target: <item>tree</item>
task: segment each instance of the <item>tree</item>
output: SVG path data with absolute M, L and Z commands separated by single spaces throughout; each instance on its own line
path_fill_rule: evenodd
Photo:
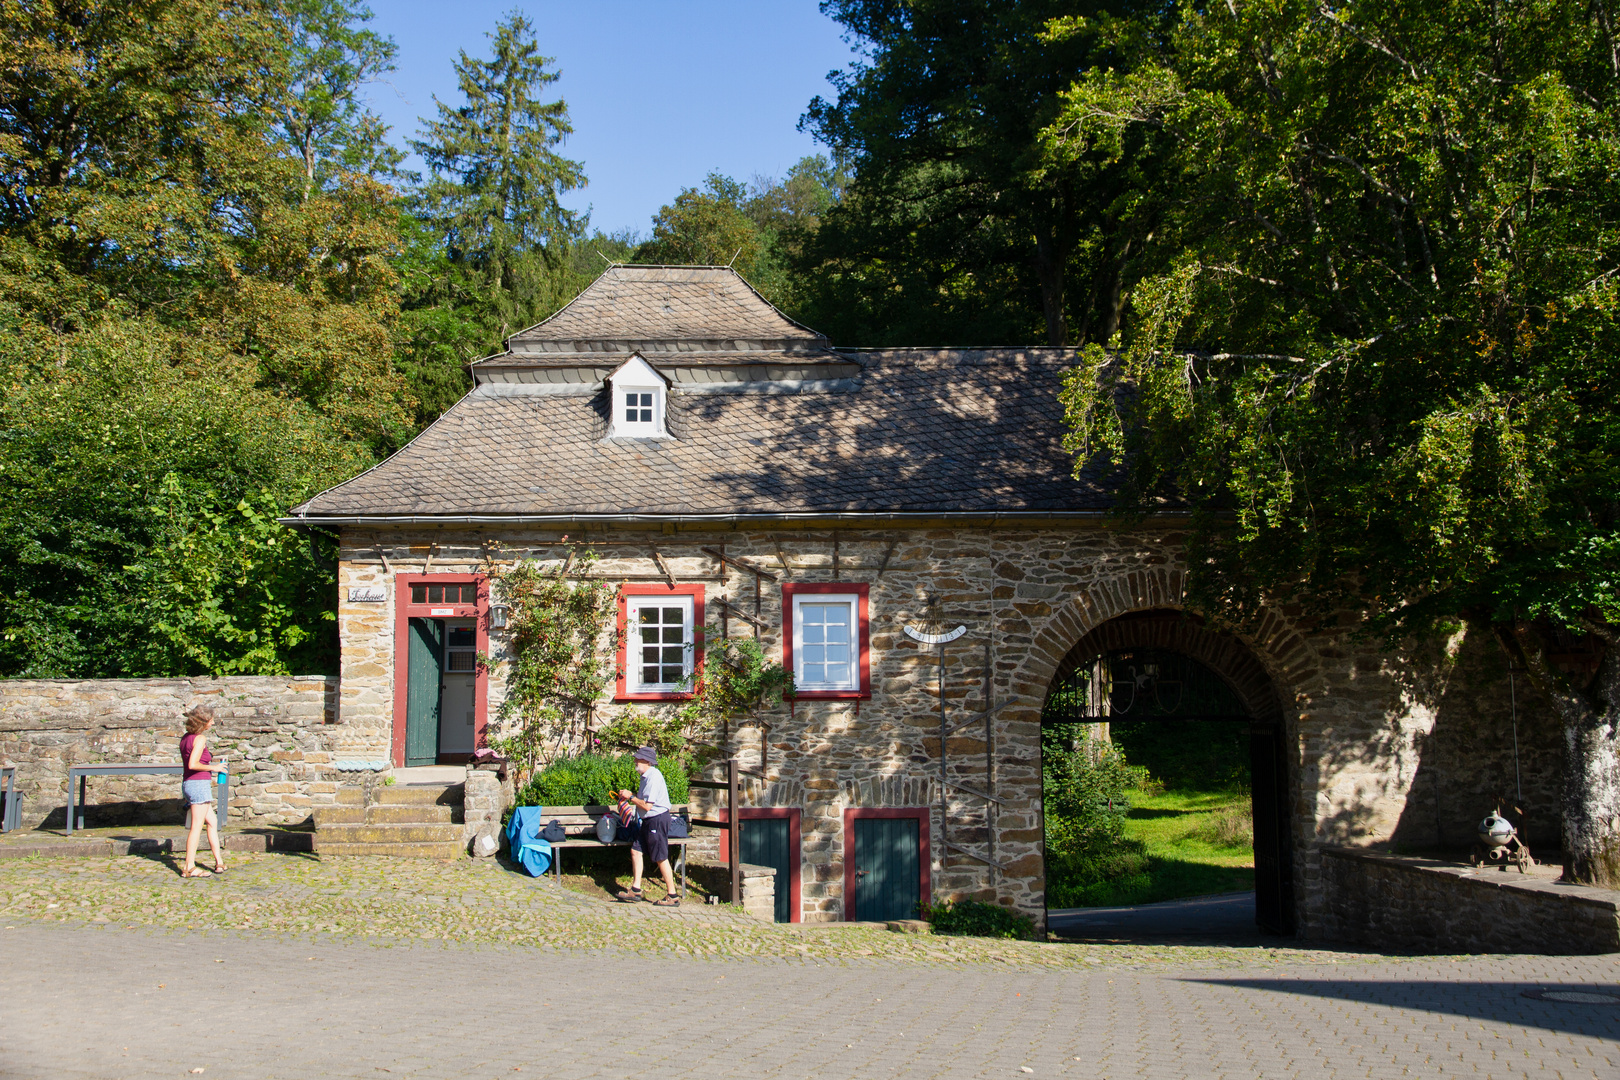
M 533 25 L 522 14 L 512 13 L 491 36 L 493 57 L 479 61 L 462 52 L 455 66 L 465 104 L 454 108 L 438 102 L 438 120 L 424 122 L 423 137 L 410 142 L 433 174 L 417 194 L 423 214 L 439 228 L 450 257 L 477 278 L 497 316 L 516 329 L 556 306 L 562 292 L 557 271 L 565 252 L 583 231 L 581 220 L 561 205 L 559 195 L 587 183 L 581 163 L 563 157 L 555 150 L 572 130 L 565 101 L 540 101 L 541 93 L 561 77 L 540 52 Z
M 1490 626 L 1551 699 L 1566 727 L 1565 874 L 1573 881 L 1620 884 L 1620 483 L 1620 421 L 1620 43 L 1608 4 L 1537 0 L 1511 5 L 1445 0 L 1419 7 L 1381 0 L 1322 5 L 1296 0 L 1252 0 L 1224 5 L 1182 4 L 1163 33 L 1141 21 L 1059 20 L 1048 37 L 1087 37 L 1118 51 L 1120 65 L 1081 74 L 1045 135 L 1051 158 L 1128 156 L 1140 130 L 1160 139 L 1164 180 L 1152 193 L 1173 260 L 1136 287 L 1125 349 L 1116 357 L 1088 348 L 1065 391 L 1078 464 L 1107 453 L 1127 462 L 1126 504 L 1135 510 L 1177 499 L 1197 511 L 1194 595 L 1208 611 L 1252 611 L 1262 596 L 1298 599 L 1322 615 L 1354 609 L 1387 634 L 1430 631 L 1463 620 Z M 1570 633 L 1598 638 L 1607 648 L 1593 680 L 1562 674 L 1550 658 L 1549 639 Z
M 830 0 L 822 6 L 861 44 L 866 58 L 835 78 L 837 100 L 814 99 L 801 122 L 855 170 L 851 189 L 820 230 L 817 241 L 795 265 L 796 274 L 816 277 L 804 316 L 836 335 L 880 344 L 1107 341 L 1118 327 L 1124 284 L 1155 225 L 1136 196 L 1154 165 L 1149 132 L 1129 160 L 1079 153 L 1059 157 L 1043 154 L 1040 132 L 1057 117 L 1061 93 L 1079 69 L 1110 60 L 1088 37 L 1043 35 L 1051 19 L 1106 10 L 1110 5 L 1062 0 Z
M 746 211 L 747 191 L 739 182 L 714 171 L 708 176 L 704 189 L 686 188 L 654 217 L 652 237 L 635 252 L 637 262 L 683 265 L 706 265 L 733 266 L 748 277 L 766 252 L 766 243 L 759 227 Z
M 393 70 L 397 48 L 392 40 L 362 27 L 374 17 L 368 6 L 355 0 L 278 0 L 272 12 L 278 34 L 288 50 L 288 70 L 274 133 L 294 154 L 304 168 L 303 198 L 307 200 L 313 191 L 329 186 L 343 171 L 376 177 L 391 175 L 404 156 L 386 141 L 387 126 L 365 106 L 359 95 L 363 86 Z

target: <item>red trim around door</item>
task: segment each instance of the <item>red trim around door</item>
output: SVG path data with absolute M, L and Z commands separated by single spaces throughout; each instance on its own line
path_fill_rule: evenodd
M 789 872 L 788 887 L 790 891 L 790 923 L 802 922 L 802 857 L 801 810 L 797 808 L 739 808 L 738 813 L 740 821 L 756 820 L 787 819 L 789 823 L 789 842 L 793 854 Z M 721 853 L 729 850 L 729 829 L 722 828 L 719 832 Z M 717 809 L 717 819 L 723 822 L 728 821 L 728 811 L 723 807 Z
M 689 596 L 693 597 L 694 672 L 700 674 L 703 664 L 705 601 L 706 586 L 702 585 L 625 584 L 620 587 L 617 618 L 618 641 L 615 701 L 686 701 L 694 696 L 692 692 L 627 693 L 627 605 L 624 598 L 634 596 Z
M 404 768 L 408 673 L 408 631 L 410 618 L 476 618 L 476 647 L 479 655 L 488 655 L 490 589 L 487 577 L 475 574 L 422 574 L 408 575 L 401 573 L 396 578 L 395 652 L 393 668 L 394 704 L 390 758 L 395 768 Z M 411 584 L 452 584 L 472 583 L 478 587 L 476 605 L 456 604 L 411 604 Z M 475 673 L 475 747 L 487 746 L 488 669 L 481 665 Z
M 869 625 L 869 584 L 844 582 L 783 584 L 783 665 L 790 673 L 795 671 L 793 653 L 794 626 L 793 601 L 795 594 L 852 594 L 857 596 L 857 615 L 859 644 L 858 665 L 859 677 L 857 690 L 797 691 L 791 696 L 797 700 L 865 700 L 871 697 Z
M 847 808 L 843 811 L 844 921 L 858 921 L 855 909 L 856 884 L 854 854 L 854 822 L 859 819 L 893 819 L 916 818 L 919 823 L 919 852 L 920 898 L 923 903 L 931 903 L 930 807 L 907 807 L 903 808 Z

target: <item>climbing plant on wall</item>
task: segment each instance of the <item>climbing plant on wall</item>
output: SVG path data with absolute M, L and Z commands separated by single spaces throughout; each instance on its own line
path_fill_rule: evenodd
M 761 708 L 790 696 L 793 691 L 793 674 L 781 664 L 768 661 L 758 640 L 751 638 L 723 638 L 711 627 L 706 630 L 704 667 L 691 678 L 693 697 L 677 716 L 689 739 L 727 729 L 735 722 L 752 716 Z
M 496 713 L 497 734 L 490 740 L 491 746 L 510 760 L 522 776 L 579 744 L 593 717 L 596 705 L 616 673 L 615 591 L 607 582 L 570 576 L 563 566 L 545 567 L 529 559 L 490 574 L 499 600 L 507 605 L 508 666 L 505 697 Z M 597 562 L 594 553 L 588 551 L 572 561 L 576 574 Z

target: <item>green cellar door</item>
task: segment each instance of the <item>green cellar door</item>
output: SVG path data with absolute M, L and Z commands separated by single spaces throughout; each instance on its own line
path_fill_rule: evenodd
M 441 694 L 441 660 L 443 652 L 443 622 L 439 620 L 412 618 L 409 622 L 409 650 L 407 670 L 407 713 L 405 763 L 407 767 L 437 764 Z
M 917 918 L 920 892 L 919 823 L 915 818 L 858 818 L 854 821 L 856 872 L 856 889 L 854 919 L 862 921 L 883 921 Z
M 786 923 L 791 921 L 790 871 L 791 861 L 789 821 L 785 818 L 770 819 L 746 819 L 741 822 L 740 833 L 741 860 L 746 863 L 775 868 L 775 922 Z

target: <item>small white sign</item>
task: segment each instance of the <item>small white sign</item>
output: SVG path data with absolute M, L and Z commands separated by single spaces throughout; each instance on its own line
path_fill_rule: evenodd
M 353 586 L 348 589 L 348 601 L 352 603 L 383 603 L 386 597 L 385 588 L 381 586 Z
M 441 608 L 430 608 L 430 616 L 452 616 L 456 613 L 454 608 L 445 607 Z

